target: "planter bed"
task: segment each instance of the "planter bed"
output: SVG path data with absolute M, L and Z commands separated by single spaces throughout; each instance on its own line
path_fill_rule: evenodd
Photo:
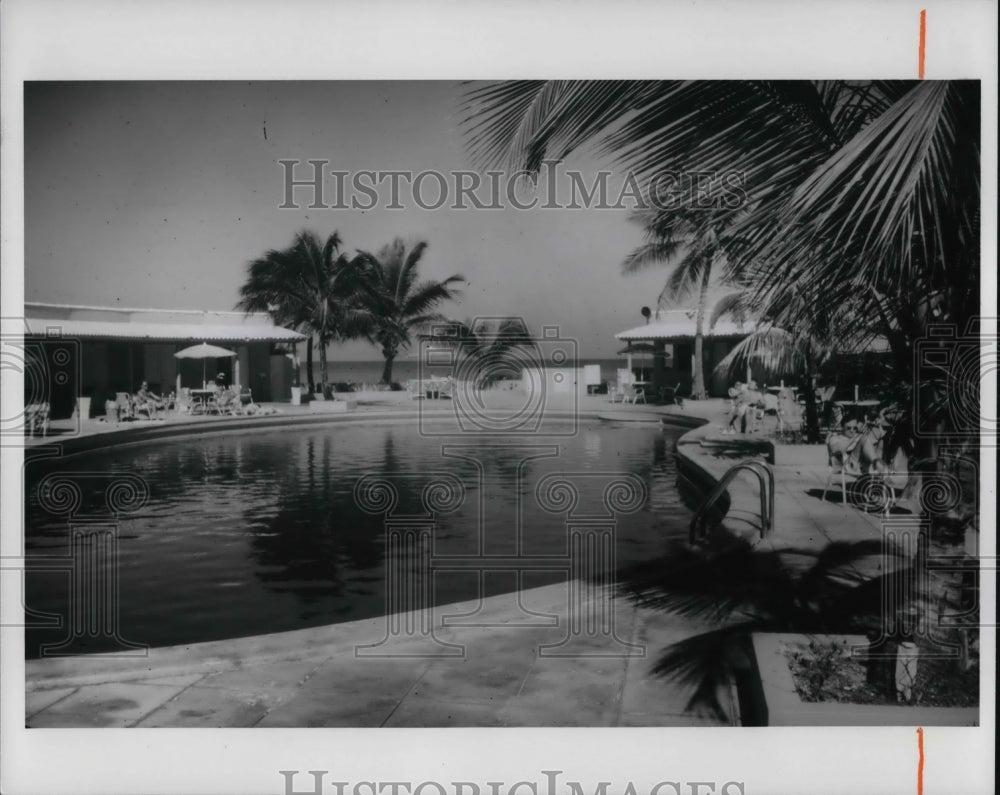
M 829 701 L 806 702 L 797 691 L 788 655 L 788 651 L 807 646 L 811 640 L 827 643 L 834 642 L 841 644 L 848 650 L 855 646 L 868 646 L 868 639 L 859 635 L 807 635 L 778 633 L 755 633 L 751 638 L 757 674 L 746 687 L 750 690 L 742 698 L 744 725 L 803 726 L 863 725 L 870 726 L 979 726 L 979 707 L 947 707 L 895 704 L 848 703 Z

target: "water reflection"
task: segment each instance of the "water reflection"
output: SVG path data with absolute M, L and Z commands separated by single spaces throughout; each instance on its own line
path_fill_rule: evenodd
M 534 486 L 550 473 L 633 473 L 646 484 L 648 505 L 617 523 L 617 559 L 622 565 L 658 554 L 669 540 L 684 536 L 690 515 L 677 493 L 672 434 L 653 429 L 583 423 L 579 436 L 550 444 L 536 438 L 506 439 L 503 447 L 480 442 L 444 446 L 403 425 L 288 430 L 149 445 L 30 464 L 26 475 L 26 554 L 68 555 L 66 518 L 42 510 L 37 497 L 38 483 L 49 472 L 139 473 L 149 484 L 149 502 L 138 514 L 119 517 L 120 622 L 125 636 L 135 642 L 163 645 L 286 630 L 378 615 L 384 610 L 385 517 L 363 511 L 355 500 L 354 485 L 365 473 L 376 473 L 394 483 L 398 494 L 397 515 L 425 514 L 421 492 L 437 472 L 458 478 L 464 486 L 464 502 L 452 513 L 439 517 L 433 538 L 436 555 L 515 554 L 558 554 L 565 548 L 566 518 L 538 506 Z M 26 578 L 27 605 L 37 610 L 66 614 L 66 577 L 31 572 Z M 445 575 L 434 580 L 438 603 L 474 598 L 477 577 Z M 36 656 L 38 644 L 62 641 L 63 630 L 28 628 L 27 656 Z M 99 511 L 100 494 L 88 490 L 79 510 L 83 516 Z M 582 498 L 600 509 L 601 490 L 590 490 Z M 78 651 L 100 650 L 101 642 L 90 638 Z M 547 582 L 564 576 L 554 571 Z

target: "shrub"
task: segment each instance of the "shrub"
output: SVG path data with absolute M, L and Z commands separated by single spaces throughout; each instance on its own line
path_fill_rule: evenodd
M 393 381 L 390 385 L 390 390 L 396 392 L 404 390 L 404 387 L 398 382 Z
M 350 393 L 355 392 L 355 387 L 353 383 L 347 382 L 337 382 L 333 384 L 333 391 L 339 393 Z

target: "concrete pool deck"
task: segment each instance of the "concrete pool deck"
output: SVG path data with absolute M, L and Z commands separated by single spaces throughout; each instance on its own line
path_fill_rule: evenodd
M 516 618 L 521 614 L 512 594 L 491 597 L 480 604 L 448 605 L 434 609 L 432 625 L 438 642 L 464 647 L 464 656 L 436 658 L 404 655 L 424 654 L 426 637 L 394 638 L 390 656 L 358 656 L 357 647 L 379 643 L 386 635 L 386 617 L 263 636 L 149 650 L 144 656 L 67 657 L 26 662 L 26 717 L 28 727 L 155 726 L 188 727 L 436 726 L 667 726 L 728 725 L 739 720 L 728 692 L 721 699 L 729 707 L 729 721 L 685 713 L 689 694 L 651 674 L 659 649 L 698 631 L 699 627 L 679 618 L 637 608 L 620 598 L 611 601 L 617 643 L 608 648 L 608 638 L 590 638 L 587 651 L 612 655 L 560 657 L 539 652 L 565 639 L 568 619 L 566 583 L 520 592 L 521 605 L 533 613 L 550 616 L 545 625 L 522 626 Z M 810 556 L 832 540 L 879 538 L 878 518 L 815 496 L 827 477 L 823 447 L 776 447 L 775 531 L 760 543 Z M 606 396 L 588 396 L 578 407 L 584 415 L 640 418 L 697 428 L 681 437 L 677 451 L 683 473 L 704 486 L 716 482 L 733 462 L 709 443 L 721 429 L 724 401 L 687 402 L 684 407 L 609 406 Z M 729 489 L 730 509 L 726 524 L 733 533 L 748 533 L 758 501 L 755 481 L 739 476 Z M 403 401 L 357 411 L 370 419 L 412 416 Z M 478 626 L 445 625 L 444 616 L 474 612 Z M 624 643 L 645 647 L 644 656 L 623 656 Z M 127 430 L 104 444 L 131 441 Z
M 566 637 L 566 584 L 559 584 L 521 592 L 522 605 L 557 619 L 556 625 L 529 627 L 513 625 L 510 595 L 493 597 L 478 604 L 451 605 L 435 611 L 435 635 L 440 642 L 462 646 L 464 657 L 414 657 L 427 651 L 423 637 L 401 638 L 381 649 L 386 656 L 359 656 L 358 647 L 381 642 L 386 636 L 386 618 L 381 618 L 255 637 L 150 650 L 145 657 L 66 658 L 27 662 L 26 725 L 30 727 L 333 727 L 672 726 L 727 725 L 711 717 L 684 714 L 688 694 L 649 676 L 658 649 L 693 632 L 695 627 L 659 614 L 640 611 L 622 600 L 615 600 L 615 631 L 621 640 L 638 646 L 636 657 L 608 647 L 603 638 L 591 641 L 588 651 L 619 656 L 550 657 L 539 655 L 539 647 L 557 644 Z M 441 627 L 443 616 L 476 611 L 476 621 L 490 626 Z

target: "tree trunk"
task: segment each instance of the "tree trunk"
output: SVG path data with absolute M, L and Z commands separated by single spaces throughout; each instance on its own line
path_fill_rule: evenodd
M 386 385 L 391 385 L 392 379 L 393 362 L 396 354 L 392 351 L 384 349 L 383 354 L 385 361 L 381 379 L 381 382 Z
M 313 366 L 313 339 L 311 335 L 307 338 L 307 372 L 308 392 L 311 394 L 314 390 L 314 383 L 315 385 Z
M 694 360 L 693 364 L 691 398 L 697 400 L 705 399 L 707 397 L 704 380 L 703 333 L 704 313 L 711 273 L 711 264 L 707 262 L 704 269 L 696 317 L 696 331 L 694 345 Z
M 819 417 L 816 402 L 816 395 L 809 361 L 803 379 L 803 393 L 805 402 L 806 426 L 806 438 L 808 443 L 815 444 L 820 443 Z
M 320 362 L 321 380 L 320 389 L 322 390 L 325 386 L 327 382 L 327 362 L 326 349 L 327 341 L 324 339 L 319 339 L 319 354 Z

